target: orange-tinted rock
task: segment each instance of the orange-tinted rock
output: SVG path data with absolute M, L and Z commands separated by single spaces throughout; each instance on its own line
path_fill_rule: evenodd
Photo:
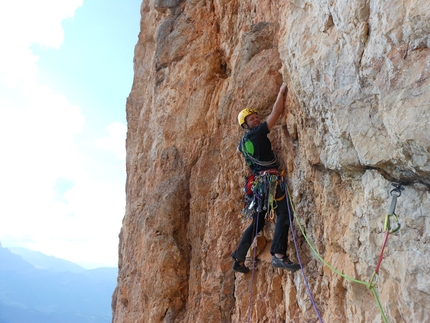
M 257 250 L 258 257 L 251 289 L 250 282 L 253 276 L 233 273 L 231 256 L 247 223 L 241 214 L 243 177 L 248 174 L 245 165 L 235 151 L 243 130 L 237 124 L 237 114 L 244 107 L 257 108 L 263 117 L 269 115 L 282 81 L 290 87 L 286 110 L 269 136 L 285 170 L 298 218 L 315 249 L 337 270 L 355 279 L 368 282 L 374 271 L 382 246 L 385 215 L 391 202 L 390 181 L 404 181 L 406 189 L 398 199 L 396 212 L 401 224 L 401 232 L 389 236 L 376 288 L 389 322 L 430 322 L 430 281 L 428 277 L 430 229 L 429 215 L 430 159 L 430 68 L 430 5 L 428 1 L 351 1 L 323 2 L 314 0 L 268 1 L 157 1 L 143 1 L 141 31 L 135 51 L 135 75 L 132 90 L 127 101 L 127 205 L 120 236 L 118 285 L 113 298 L 114 323 L 155 322 L 247 322 L 250 309 L 250 322 L 318 322 L 300 271 L 293 274 L 271 267 L 269 250 L 273 232 L 273 223 L 268 224 L 258 239 Z M 346 280 L 324 265 L 313 253 L 296 224 L 294 228 L 307 279 L 318 309 L 325 322 L 383 322 L 372 292 L 364 285 Z M 295 259 L 294 244 L 290 240 L 289 253 Z

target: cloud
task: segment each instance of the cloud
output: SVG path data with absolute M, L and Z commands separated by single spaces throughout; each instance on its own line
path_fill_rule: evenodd
M 75 10 L 82 5 L 83 0 L 32 0 L 0 1 L 0 37 L 2 44 L 0 55 L 0 146 L 2 150 L 0 165 L 0 195 L 2 199 L 0 206 L 0 241 L 6 245 L 18 245 L 77 262 L 97 262 L 115 265 L 119 230 L 125 206 L 124 187 L 95 178 L 88 169 L 88 159 L 93 158 L 77 145 L 76 137 L 83 134 L 85 119 L 81 107 L 71 104 L 63 94 L 54 92 L 49 86 L 39 84 L 37 77 L 37 57 L 31 52 L 31 45 L 35 43 L 59 49 L 65 36 L 61 23 L 64 19 L 73 17 Z M 107 126 L 108 136 L 95 141 L 93 146 L 114 152 L 116 157 L 123 163 L 125 159 L 125 126 L 119 122 Z M 59 189 L 59 183 L 69 183 Z
M 124 161 L 126 156 L 125 143 L 127 127 L 123 124 L 119 122 L 116 122 L 109 125 L 107 129 L 109 136 L 101 139 L 97 140 L 95 144 L 100 148 L 110 151 L 114 153 L 118 159 Z
M 35 82 L 37 70 L 37 57 L 32 54 L 30 47 L 33 44 L 38 44 L 59 49 L 64 39 L 64 31 L 61 25 L 62 21 L 67 18 L 73 17 L 75 11 L 78 7 L 82 6 L 83 0 L 41 0 L 37 1 L 31 0 L 15 0 L 13 1 L 4 1 L 0 2 L 0 38 L 2 41 L 2 50 L 0 53 L 0 81 L 11 86 L 16 86 L 23 82 Z

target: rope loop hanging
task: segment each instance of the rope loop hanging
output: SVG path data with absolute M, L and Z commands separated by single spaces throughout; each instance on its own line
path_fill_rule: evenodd
M 397 216 L 395 213 L 397 198 L 401 196 L 401 194 L 404 189 L 399 182 L 399 184 L 391 184 L 396 187 L 390 191 L 390 195 L 393 197 L 390 207 L 384 226 L 386 232 L 381 253 L 378 262 L 378 264 L 369 282 L 359 280 L 342 273 L 326 262 L 322 256 L 311 243 L 303 227 L 300 222 L 291 197 L 288 187 L 285 188 L 285 192 L 288 197 L 289 208 L 291 208 L 290 219 L 290 225 L 293 235 L 293 240 L 295 244 L 296 254 L 299 260 L 300 265 L 302 269 L 302 274 L 304 278 L 306 287 L 318 318 L 321 323 L 323 318 L 321 317 L 309 287 L 301 261 L 298 247 L 293 226 L 293 216 L 303 236 L 303 237 L 308 244 L 310 248 L 321 262 L 335 273 L 347 280 L 356 283 L 364 285 L 369 288 L 373 295 L 379 309 L 383 322 L 388 323 L 388 321 L 383 309 L 375 288 L 377 286 L 373 282 L 379 270 L 382 260 L 384 250 L 389 234 L 394 233 L 399 231 L 400 227 Z M 396 222 L 396 228 L 392 230 L 389 219 L 392 215 Z

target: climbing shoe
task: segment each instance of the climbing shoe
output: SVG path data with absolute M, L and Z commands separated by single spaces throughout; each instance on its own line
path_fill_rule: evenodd
M 233 265 L 233 269 L 234 271 L 246 274 L 247 273 L 251 270 L 243 264 L 245 263 L 241 264 L 236 260 L 235 260 Z
M 291 260 L 289 260 L 288 256 L 284 256 L 283 258 L 278 258 L 274 255 L 273 255 L 271 264 L 272 264 L 273 267 L 278 268 L 282 268 L 292 272 L 294 272 L 299 269 L 300 269 L 300 265 L 298 264 L 293 263 Z

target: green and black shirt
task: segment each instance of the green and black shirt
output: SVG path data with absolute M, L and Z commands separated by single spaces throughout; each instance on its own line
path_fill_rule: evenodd
M 271 142 L 267 136 L 270 132 L 268 128 L 267 122 L 265 121 L 255 128 L 249 131 L 243 136 L 238 148 L 244 156 L 246 162 L 249 167 L 254 174 L 258 174 L 260 171 L 273 168 L 278 168 L 279 164 L 274 153 L 272 149 Z

